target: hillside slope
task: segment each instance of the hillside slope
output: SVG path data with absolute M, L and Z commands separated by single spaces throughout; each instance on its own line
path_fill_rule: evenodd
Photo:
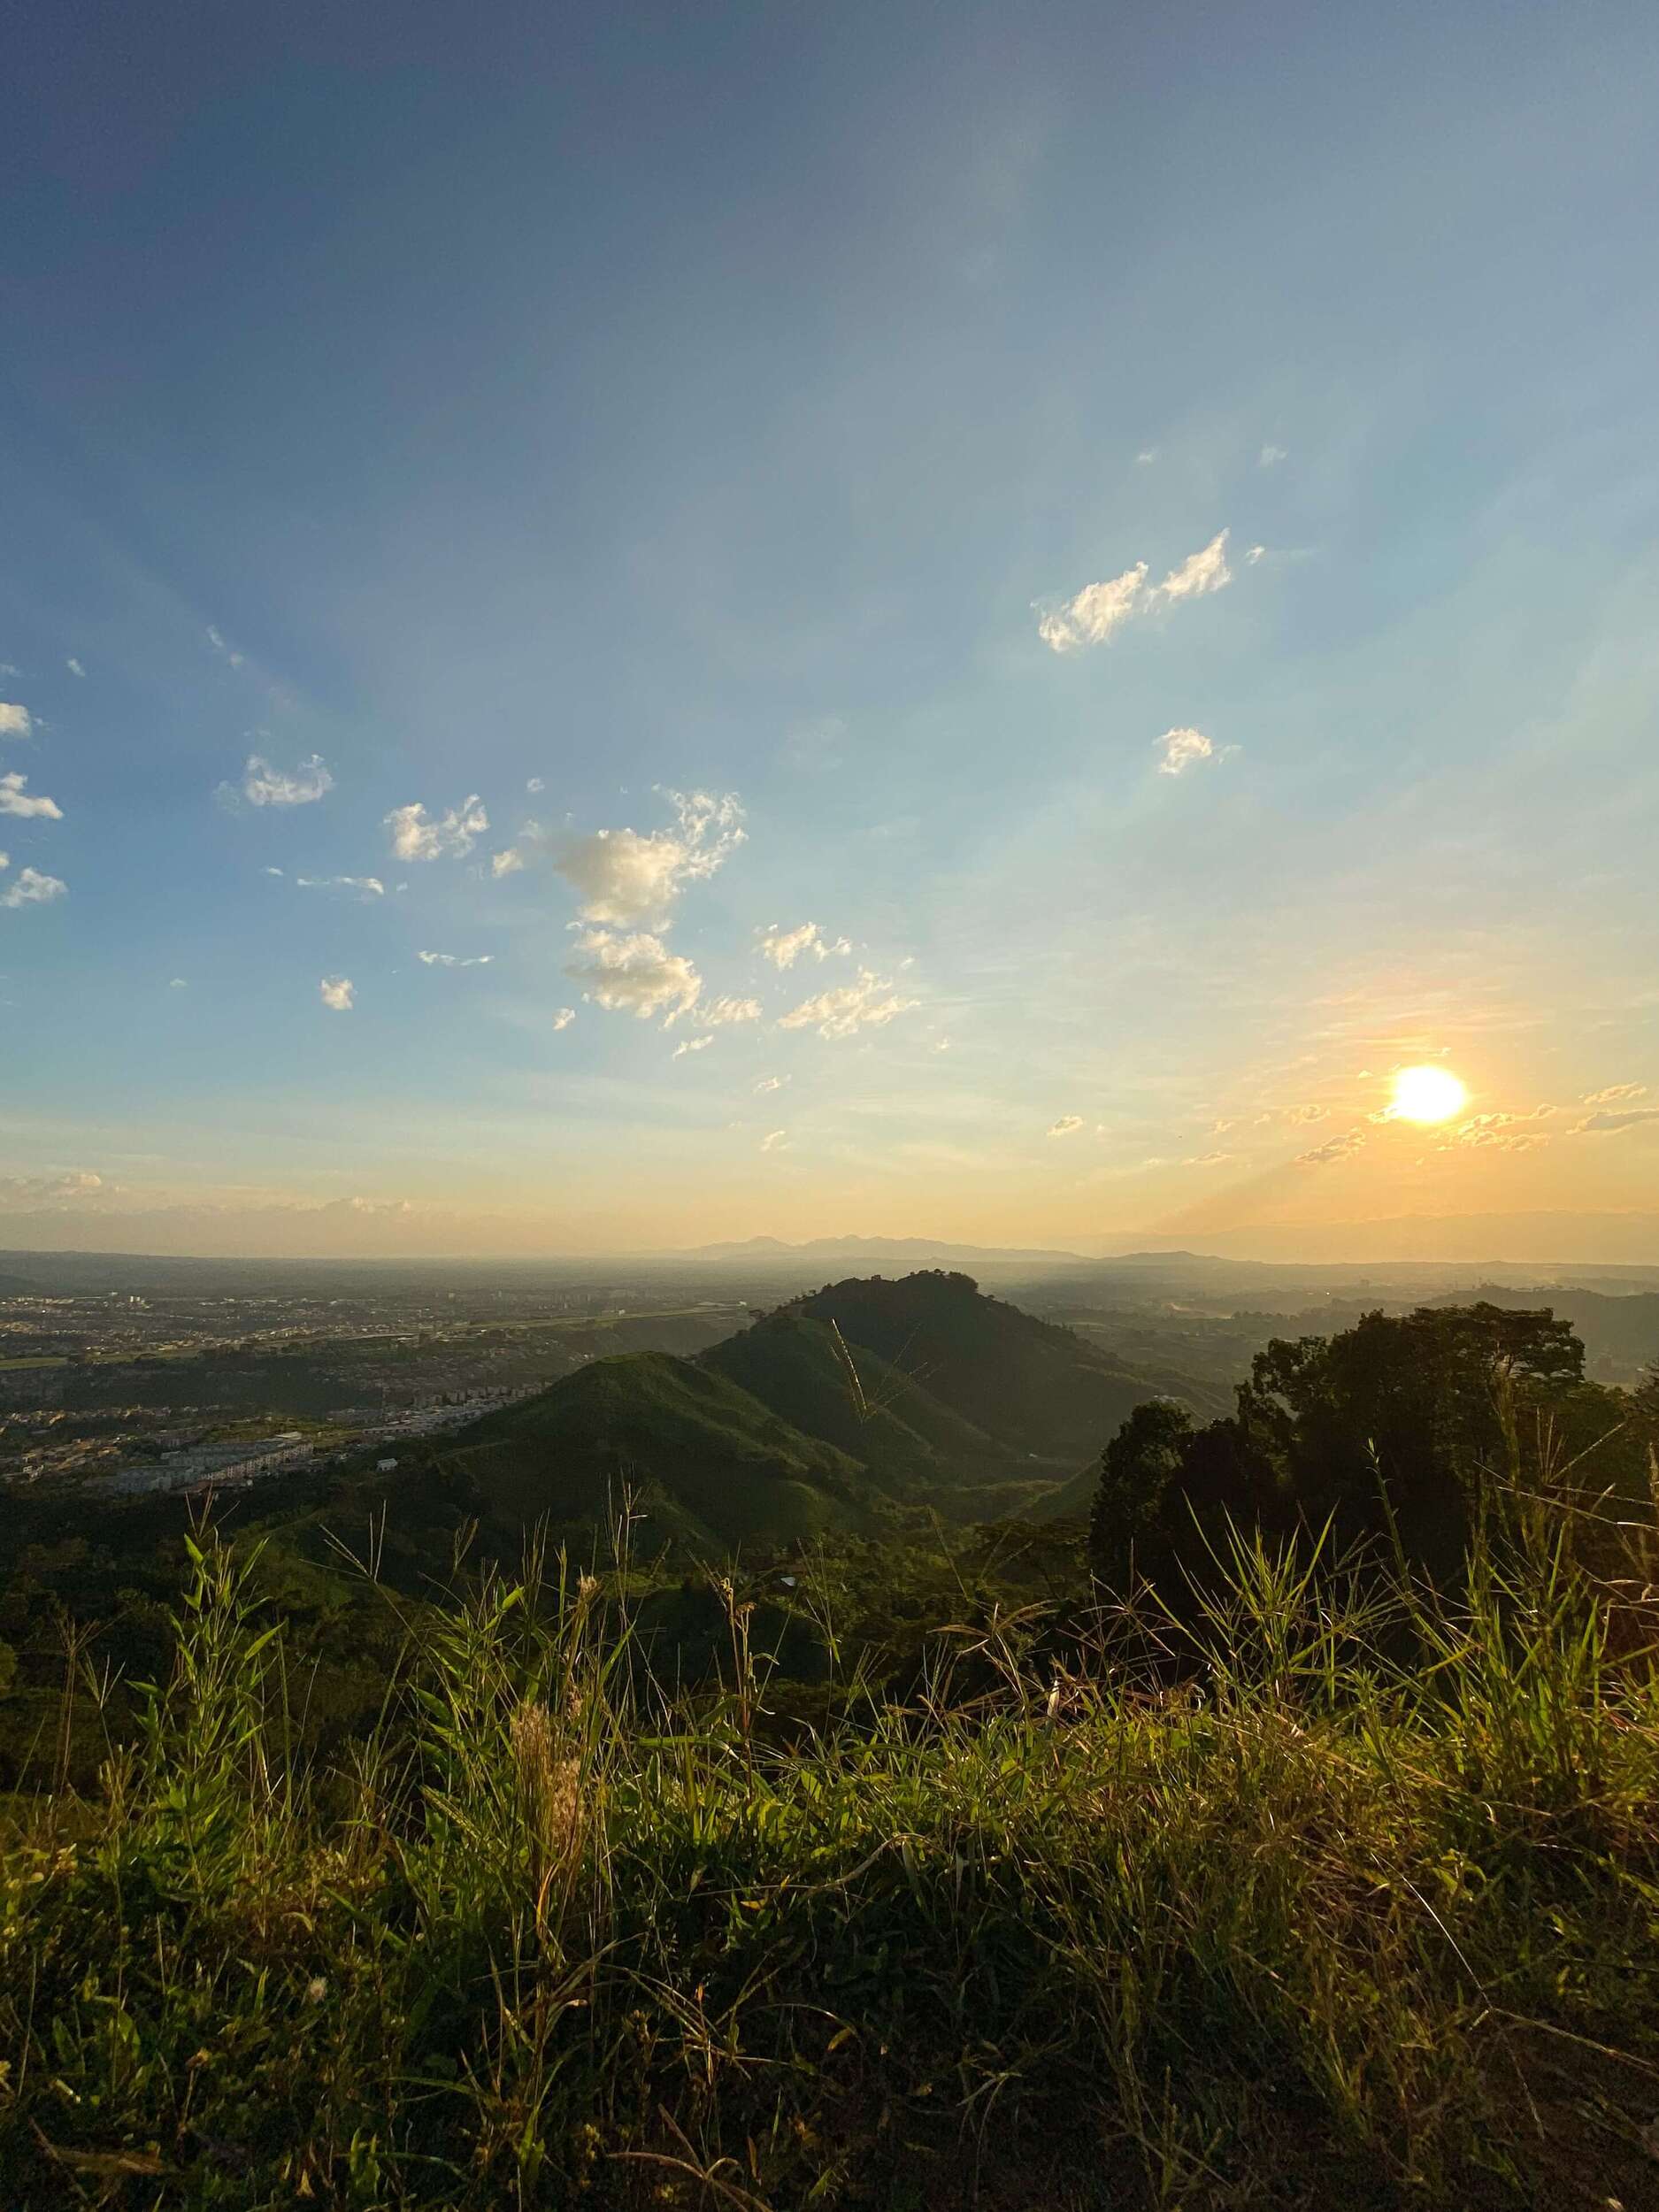
M 937 1484 L 970 1470 L 987 1472 L 1002 1468 L 1009 1455 L 1005 1448 L 916 1380 L 862 1344 L 847 1342 L 844 1360 L 828 1322 L 786 1309 L 703 1353 L 700 1363 L 742 1387 L 796 1428 L 825 1440 L 864 1463 L 884 1486 L 901 1490 Z M 856 1390 L 845 1361 L 850 1360 L 858 1381 Z
M 453 1457 L 498 1523 L 607 1521 L 625 1490 L 634 1493 L 649 1516 L 650 1536 L 726 1548 L 757 1537 L 782 1541 L 830 1528 L 864 1529 L 880 1522 L 880 1502 L 856 1460 L 823 1439 L 803 1433 L 734 1382 L 703 1366 L 659 1352 L 601 1358 L 533 1398 L 459 1432 Z
M 1094 1456 L 1135 1405 L 1157 1391 L 1156 1380 L 1123 1365 L 1060 1325 L 1040 1321 L 1015 1306 L 981 1294 L 970 1278 L 957 1273 L 926 1272 L 898 1279 L 853 1279 L 828 1286 L 795 1302 L 787 1311 L 805 1320 L 837 1324 L 848 1343 L 874 1355 L 999 1448 L 1023 1461 L 1054 1459 L 1073 1463 Z

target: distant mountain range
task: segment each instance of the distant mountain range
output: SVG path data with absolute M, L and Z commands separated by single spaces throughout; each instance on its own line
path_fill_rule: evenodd
M 914 1269 L 932 1265 L 964 1266 L 1015 1263 L 1053 1264 L 1081 1264 L 1082 1256 L 1068 1250 L 979 1247 L 918 1238 L 889 1238 L 848 1235 L 791 1244 L 770 1236 L 758 1236 L 742 1241 L 716 1243 L 674 1253 L 673 1258 L 687 1262 L 746 1262 L 825 1258 L 845 1262 L 892 1262 Z

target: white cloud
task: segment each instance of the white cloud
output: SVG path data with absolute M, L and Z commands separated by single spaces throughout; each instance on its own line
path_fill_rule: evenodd
M 628 826 L 565 840 L 552 854 L 554 867 L 579 891 L 582 918 L 608 926 L 663 918 L 688 884 L 710 878 L 745 839 L 741 805 L 735 796 L 664 792 L 676 815 L 676 827 L 643 835 Z
M 670 1058 L 676 1059 L 689 1054 L 707 1049 L 715 1041 L 711 1033 L 682 1041 L 675 1048 Z
M 1659 1107 L 1638 1107 L 1621 1111 L 1599 1111 L 1578 1121 L 1568 1133 L 1575 1136 L 1586 1133 L 1614 1133 L 1659 1120 Z
M 34 730 L 33 718 L 28 710 L 19 703 L 0 702 L 0 737 L 12 737 L 28 738 Z
M 263 871 L 269 877 L 281 879 L 284 875 L 284 871 L 279 866 L 267 864 Z
M 1143 606 L 1148 569 L 1143 560 L 1113 579 L 1085 587 L 1073 599 L 1043 613 L 1039 624 L 1039 637 L 1058 654 L 1105 642 Z
M 1646 1097 L 1648 1086 L 1641 1083 L 1630 1082 L 1612 1085 L 1584 1096 L 1582 1102 L 1587 1106 L 1598 1107 Z
M 701 1008 L 698 1018 L 703 1025 L 713 1027 L 758 1020 L 763 1011 L 759 1000 L 726 995 L 706 1003 Z
M 169 988 L 176 990 L 188 988 L 187 979 L 181 977 L 175 977 L 170 979 Z
M 1298 1156 L 1296 1164 L 1317 1167 L 1338 1162 L 1350 1156 L 1363 1148 L 1366 1141 L 1363 1129 L 1355 1128 L 1333 1137 L 1318 1147 Z
M 371 876 L 338 875 L 319 879 L 299 876 L 295 879 L 297 887 L 341 888 L 357 892 L 365 902 L 385 895 L 385 887 L 380 879 Z
M 1176 727 L 1169 730 L 1155 741 L 1155 748 L 1163 751 L 1157 772 L 1169 776 L 1179 776 L 1199 763 L 1213 761 L 1222 757 L 1212 741 L 1206 735 L 1191 727 Z
M 541 793 L 545 787 L 544 779 L 540 776 L 532 776 L 526 780 L 526 789 L 528 794 L 536 795 Z
M 208 641 L 214 650 L 226 659 L 232 667 L 241 667 L 244 657 L 240 651 L 233 649 L 217 628 L 210 624 L 205 633 Z
M 494 956 L 487 955 L 465 957 L 438 951 L 420 950 L 417 956 L 421 963 L 428 966 L 441 966 L 448 969 L 465 968 L 490 964 Z
M 1138 451 L 1135 457 L 1136 465 L 1143 466 L 1154 465 L 1159 457 L 1160 449 L 1155 446 L 1143 449 Z
M 1208 1167 L 1219 1165 L 1232 1161 L 1236 1156 L 1227 1151 L 1217 1150 L 1203 1155 L 1188 1157 L 1182 1162 L 1183 1165 L 1192 1167 Z
M 334 779 L 319 755 L 313 755 L 300 762 L 291 774 L 273 768 L 266 759 L 256 753 L 247 760 L 242 790 L 248 803 L 255 806 L 288 807 L 313 803 L 321 799 L 333 787 Z
M 1171 571 L 1160 585 L 1148 586 L 1148 565 L 1143 559 L 1112 579 L 1085 587 L 1073 599 L 1041 613 L 1039 636 L 1058 654 L 1107 642 L 1128 621 L 1158 608 L 1220 590 L 1233 580 L 1226 560 L 1227 530 L 1224 528 L 1209 544 Z
M 552 1019 L 551 1026 L 555 1033 L 562 1031 L 572 1024 L 576 1018 L 576 1010 L 570 1007 L 563 1007 L 557 1010 Z
M 17 910 L 27 904 L 50 902 L 66 895 L 67 886 L 62 879 L 38 872 L 31 866 L 25 866 L 12 884 L 0 895 L 0 908 Z
M 32 797 L 26 795 L 27 776 L 14 772 L 0 775 L 0 814 L 26 819 L 32 818 L 59 820 L 63 818 L 62 810 L 52 798 L 44 795 Z
M 1046 1132 L 1049 1138 L 1060 1138 L 1073 1134 L 1084 1126 L 1084 1118 L 1075 1114 L 1067 1114 L 1058 1118 Z
M 1283 1119 L 1292 1126 L 1302 1126 L 1316 1124 L 1328 1118 L 1328 1110 L 1317 1104 L 1308 1103 L 1290 1107 L 1284 1110 Z M 1220 1133 L 1233 1125 L 1229 1123 L 1217 1123 L 1216 1133 Z
M 1272 467 L 1285 461 L 1288 457 L 1286 449 L 1269 442 L 1262 447 L 1259 457 L 1259 466 L 1264 469 Z
M 818 923 L 807 922 L 788 932 L 775 923 L 757 933 L 757 949 L 781 972 L 789 969 L 800 956 L 809 952 L 820 962 L 832 955 L 849 955 L 852 948 L 845 937 L 832 941 L 825 937 Z
M 576 949 L 588 957 L 567 964 L 565 973 L 586 985 L 586 996 L 606 1010 L 628 1012 L 643 1020 L 664 1012 L 665 1027 L 695 1007 L 701 993 L 702 981 L 693 964 L 683 956 L 671 953 L 657 935 L 642 932 L 623 936 L 596 926 L 578 938 Z
M 788 1140 L 788 1131 L 780 1128 L 768 1133 L 761 1141 L 758 1148 L 764 1153 L 787 1148 Z
M 488 814 L 478 795 L 469 795 L 461 803 L 437 818 L 430 818 L 423 803 L 413 803 L 394 809 L 384 817 L 384 825 L 390 829 L 394 856 L 404 861 L 433 861 L 446 854 L 461 856 L 470 852 L 478 836 L 488 828 Z
M 1263 544 L 1256 543 L 1247 549 L 1246 557 L 1247 565 L 1255 566 L 1266 556 L 1267 549 Z
M 760 1094 L 774 1093 L 786 1086 L 790 1079 L 786 1076 L 774 1075 L 759 1079 L 753 1086 L 754 1093 Z
M 491 872 L 497 880 L 522 870 L 525 865 L 523 856 L 516 848 L 509 848 L 496 852 L 491 858 Z
M 83 664 L 77 657 L 72 656 L 67 658 L 65 664 L 67 671 L 78 678 L 84 679 L 87 672 Z
M 898 995 L 892 982 L 881 979 L 867 968 L 861 968 L 854 983 L 818 994 L 779 1018 L 779 1027 L 786 1029 L 817 1027 L 820 1035 L 827 1039 L 849 1037 L 864 1026 L 881 1026 L 920 1002 L 917 1000 Z
M 1225 588 L 1233 579 L 1226 563 L 1225 551 L 1229 532 L 1224 528 L 1209 544 L 1170 572 L 1162 584 L 1155 588 L 1151 595 L 1173 603 L 1204 595 Z
M 345 1011 L 353 1010 L 355 987 L 350 979 L 343 977 L 328 977 L 319 982 L 319 993 L 324 1005 L 333 1010 Z

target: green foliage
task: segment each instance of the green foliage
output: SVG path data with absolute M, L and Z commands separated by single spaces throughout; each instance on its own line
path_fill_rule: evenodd
M 1145 1405 L 1118 1432 L 1102 1459 L 1092 1522 L 1096 1572 L 1122 1587 L 1131 1569 L 1161 1581 L 1166 1594 L 1208 1570 L 1226 1525 L 1235 1521 L 1281 1539 L 1329 1530 L 1339 1553 L 1368 1541 L 1442 1583 L 1456 1576 L 1499 1489 L 1512 1486 L 1524 1427 L 1538 1480 L 1608 1502 L 1643 1503 L 1648 1452 L 1658 1427 L 1638 1397 L 1583 1380 L 1583 1346 L 1552 1313 L 1479 1305 L 1423 1310 L 1398 1318 L 1374 1312 L 1330 1339 L 1274 1340 L 1255 1357 L 1234 1417 L 1194 1429 L 1167 1407 Z M 1588 1557 L 1589 1522 L 1576 1524 L 1581 1554 Z
M 1372 1578 L 1362 1594 L 1315 1548 L 1224 1527 L 1215 1574 L 1183 1632 L 1193 1665 L 1171 1676 L 1161 1609 L 1071 1616 L 1061 1663 L 1051 1609 L 1008 1600 L 1076 1571 L 1059 1532 L 988 1532 L 887 1561 L 858 1539 L 800 1563 L 802 1601 L 916 1609 L 927 1645 L 912 1696 L 883 1701 L 827 1621 L 833 1679 L 814 1725 L 790 1724 L 749 1594 L 718 1578 L 701 1586 L 723 1650 L 718 1680 L 675 1694 L 649 1664 L 634 1568 L 482 1572 L 452 1607 L 414 1609 L 392 1587 L 371 1592 L 400 1636 L 376 1725 L 334 1757 L 303 1753 L 287 1643 L 257 1594 L 264 1560 L 191 1536 L 173 1669 L 91 1790 L 56 1789 L 18 1809 L 0 1867 L 0 2172 L 19 2212 L 85 2205 L 251 2208 L 311 2203 L 453 2212 L 506 2205 L 1170 2208 L 1511 2208 L 1650 2201 L 1651 2052 L 1659 2032 L 1659 1701 L 1652 1601 L 1579 1563 L 1566 1493 L 1550 1498 L 1513 1418 L 1515 1509 L 1481 1527 L 1458 1595 Z

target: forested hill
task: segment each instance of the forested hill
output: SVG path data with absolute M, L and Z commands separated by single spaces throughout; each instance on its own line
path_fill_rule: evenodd
M 451 1455 L 488 1526 L 599 1518 L 624 1485 L 644 1499 L 656 1537 L 728 1548 L 753 1536 L 781 1540 L 824 1529 L 867 1529 L 923 1506 L 960 1521 L 1035 1508 L 1092 1460 L 1139 1402 L 1179 1389 L 1179 1379 L 1129 1369 L 1062 1329 L 980 1293 L 968 1276 L 931 1271 L 895 1279 L 849 1279 L 795 1302 L 688 1361 L 654 1353 L 603 1359 L 457 1437 Z

